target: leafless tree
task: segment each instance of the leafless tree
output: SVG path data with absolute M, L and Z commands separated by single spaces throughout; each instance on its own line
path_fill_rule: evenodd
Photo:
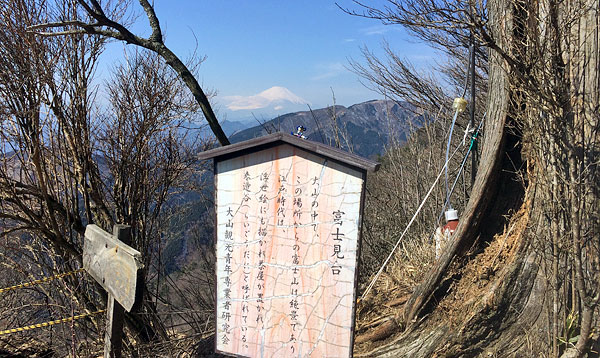
M 103 4 L 95 0 L 77 0 L 68 2 L 74 7 L 81 10 L 82 14 L 74 14 L 70 17 L 64 17 L 60 11 L 59 15 L 44 22 L 33 25 L 28 29 L 44 36 L 66 36 L 86 34 L 102 36 L 119 40 L 145 48 L 158 54 L 170 68 L 174 70 L 189 89 L 195 98 L 218 141 L 223 145 L 229 144 L 227 137 L 220 126 L 207 96 L 199 84 L 192 71 L 164 44 L 164 37 L 159 20 L 150 2 L 146 0 L 139 0 L 139 4 L 143 9 L 149 22 L 152 32 L 148 38 L 137 36 L 128 29 L 129 19 L 125 16 L 129 10 L 130 2 L 125 0 L 109 1 Z
M 3 272 L 13 283 L 30 280 L 81 267 L 81 241 L 85 223 L 103 219 L 101 204 L 93 208 L 88 204 L 88 218 L 78 210 L 82 197 L 87 198 L 98 192 L 94 189 L 101 182 L 85 151 L 92 148 L 77 144 L 89 140 L 89 100 L 95 93 L 88 91 L 89 77 L 95 65 L 103 41 L 97 38 L 73 38 L 62 44 L 52 41 L 46 41 L 27 32 L 26 28 L 46 17 L 45 8 L 35 1 L 4 1 L 1 8 L 2 24 L 0 50 L 2 54 L 0 62 L 0 100 L 3 111 L 0 140 L 2 155 L 0 159 L 0 235 L 5 243 L 2 252 L 3 261 L 10 264 L 4 267 Z M 43 318 L 60 318 L 84 311 L 96 311 L 99 298 L 93 284 L 80 285 L 79 276 L 67 278 L 50 287 L 42 286 L 17 293 L 17 302 L 30 302 L 29 307 L 10 307 L 3 318 L 14 324 L 25 325 Z M 67 342 L 76 342 L 69 336 L 59 341 L 59 346 Z M 20 317 L 15 322 L 11 316 L 15 311 Z M 81 158 L 88 166 L 82 166 Z
M 51 8 L 42 0 L 6 0 L 0 9 L 3 26 L 0 30 L 0 106 L 2 110 L 0 142 L 0 234 L 3 244 L 0 254 L 7 264 L 2 268 L 13 283 L 80 268 L 85 224 L 94 223 L 108 230 L 117 222 L 132 225 L 135 247 L 143 253 L 145 264 L 144 276 L 148 281 L 157 280 L 158 270 L 154 267 L 160 253 L 162 223 L 171 197 L 185 189 L 199 177 L 203 169 L 199 167 L 194 154 L 212 144 L 199 141 L 190 134 L 199 121 L 197 114 L 198 103 L 175 73 L 151 52 L 130 52 L 126 63 L 118 67 L 104 86 L 110 105 L 107 109 L 97 105 L 98 88 L 92 85 L 98 58 L 104 43 L 103 36 L 78 34 L 64 37 L 41 37 L 28 30 L 31 26 L 47 21 L 59 11 L 66 18 L 77 18 L 79 9 L 71 3 Z M 34 289 L 31 295 L 42 302 L 21 309 L 16 316 L 11 309 L 1 319 L 11 323 L 24 325 L 44 317 L 53 319 L 102 308 L 105 303 L 105 293 L 97 284 L 80 275 L 69 277 L 47 288 Z M 146 293 L 142 310 L 127 317 L 131 340 L 149 340 L 156 335 L 166 336 L 165 327 L 155 308 L 157 297 Z M 78 328 L 71 339 L 68 329 L 61 344 L 73 344 L 74 350 L 89 332 Z M 89 321 L 92 337 L 100 337 L 97 320 Z M 193 70 L 197 64 L 191 63 L 186 66 Z
M 600 278 L 598 170 L 598 110 L 599 102 L 598 81 L 599 55 L 598 2 L 593 0 L 562 2 L 550 0 L 538 1 L 501 0 L 487 1 L 390 1 L 384 7 L 377 8 L 358 2 L 348 12 L 401 26 L 449 56 L 454 63 L 465 62 L 460 49 L 467 47 L 469 30 L 486 49 L 478 52 L 479 83 L 487 87 L 485 140 L 476 179 L 466 208 L 452 243 L 415 289 L 404 309 L 404 322 L 408 329 L 396 343 L 371 351 L 369 356 L 429 356 L 435 353 L 454 356 L 485 354 L 496 356 L 531 355 L 581 357 L 589 353 L 593 344 L 598 344 L 598 314 Z M 359 70 L 375 85 L 399 96 L 407 96 L 414 92 L 421 105 L 439 105 L 435 82 L 419 80 L 409 66 L 388 50 L 389 63 L 367 56 L 371 62 Z M 421 316 L 440 317 L 434 303 L 439 301 L 454 302 L 448 319 L 429 325 Z M 458 269 L 464 277 L 453 283 L 451 292 L 440 292 L 439 287 L 447 288 Z M 484 261 L 494 247 L 494 260 Z M 453 294 L 463 297 L 463 301 L 452 301 Z M 463 303 L 475 291 L 478 295 Z M 473 276 L 472 270 L 486 273 Z M 502 257 L 502 265 L 492 264 Z M 407 344 L 417 339 L 419 345 Z

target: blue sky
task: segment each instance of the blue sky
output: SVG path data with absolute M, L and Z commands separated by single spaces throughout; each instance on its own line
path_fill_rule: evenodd
M 409 38 L 399 26 L 385 26 L 376 21 L 347 15 L 336 6 L 334 1 L 324 0 L 297 1 L 273 0 L 248 1 L 182 0 L 172 1 L 157 0 L 154 5 L 166 37 L 166 44 L 179 56 L 185 60 L 197 48 L 198 54 L 208 56 L 200 68 L 199 79 L 205 88 L 216 90 L 218 95 L 212 100 L 220 117 L 235 120 L 257 116 L 263 118 L 298 110 L 307 110 L 307 102 L 314 108 L 321 108 L 333 103 L 332 88 L 335 93 L 337 104 L 348 105 L 382 97 L 361 84 L 357 75 L 347 69 L 350 58 L 361 62 L 360 46 L 366 46 L 377 53 L 381 53 L 382 41 L 386 40 L 394 50 L 413 62 L 419 68 L 426 68 L 434 56 L 432 49 Z M 147 34 L 150 30 L 142 14 L 134 28 L 136 33 Z M 122 57 L 122 45 L 117 44 L 110 50 L 112 58 Z M 339 0 L 340 6 L 353 6 L 350 0 Z M 382 5 L 385 1 L 371 1 Z

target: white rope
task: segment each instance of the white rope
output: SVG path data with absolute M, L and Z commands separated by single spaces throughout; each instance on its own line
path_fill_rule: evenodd
M 446 200 L 439 216 L 436 222 L 436 227 L 440 225 L 441 220 L 449 204 L 449 199 L 453 192 L 461 174 L 466 164 L 466 162 L 473 147 L 474 146 L 470 145 L 464 158 L 462 162 L 459 170 L 452 186 L 450 190 L 449 196 L 447 196 Z M 472 133 L 479 133 L 483 126 L 487 112 L 485 112 L 480 123 L 477 128 L 473 128 L 469 131 Z M 433 237 L 435 232 L 435 230 L 430 237 L 430 241 Z M 465 144 L 463 142 L 463 147 Z M 466 135 L 466 130 L 465 133 Z
M 399 245 L 401 241 L 423 207 L 426 201 L 432 192 L 443 173 L 449 162 L 459 150 L 461 146 L 457 146 L 456 150 L 452 154 L 446 161 L 434 182 L 422 201 L 418 208 L 405 229 L 402 233 L 400 237 L 389 255 L 361 297 L 360 300 L 364 299 L 370 291 L 377 280 L 383 271 L 385 267 L 393 255 Z
M 471 128 L 470 126 L 470 122 L 468 122 L 467 125 L 466 130 L 465 128 L 464 135 L 462 141 L 462 145 L 465 146 L 467 137 L 472 137 L 473 133 L 475 132 L 475 128 Z

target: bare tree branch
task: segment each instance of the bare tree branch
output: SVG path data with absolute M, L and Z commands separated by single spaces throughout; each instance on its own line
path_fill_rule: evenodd
M 28 28 L 32 31 L 60 27 L 60 22 L 67 26 L 76 26 L 82 28 L 86 33 L 105 36 L 139 46 L 158 53 L 166 62 L 180 77 L 193 94 L 218 141 L 224 146 L 230 143 L 223 131 L 208 99 L 195 77 L 187 67 L 163 42 L 161 28 L 153 7 L 147 0 L 139 0 L 146 13 L 152 29 L 152 35 L 147 39 L 134 35 L 124 26 L 118 22 L 108 18 L 98 2 L 94 0 L 90 0 L 92 7 L 84 0 L 77 1 L 91 18 L 95 19 L 95 23 L 85 23 L 75 20 L 70 20 L 44 24 L 37 24 Z M 80 33 L 71 30 L 59 31 L 57 35 L 68 35 Z M 39 31 L 40 35 L 47 36 L 53 36 L 47 31 Z M 115 30 L 112 31 L 100 27 L 105 27 Z

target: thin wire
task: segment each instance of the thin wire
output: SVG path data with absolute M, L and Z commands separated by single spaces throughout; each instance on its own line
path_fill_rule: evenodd
M 450 158 L 448 158 L 431 187 L 425 196 L 420 205 L 413 216 L 392 250 L 387 258 L 384 262 L 379 270 L 361 297 L 360 300 L 364 299 L 370 291 L 398 247 L 401 241 L 423 207 L 426 201 L 432 192 L 443 173 L 448 164 L 449 160 L 458 152 L 459 147 L 457 147 Z
M 446 154 L 446 158 L 447 160 L 450 148 L 452 136 L 456 120 L 459 113 L 459 109 L 457 108 L 451 125 L 449 137 L 448 138 Z M 469 59 L 467 68 L 465 76 L 465 82 L 461 98 L 465 97 L 467 89 L 469 82 L 469 72 L 472 64 L 471 59 L 472 55 L 469 55 Z M 446 166 L 445 175 L 446 197 L 446 201 L 449 202 L 450 194 L 448 184 L 448 170 Z M 470 46 L 469 51 L 470 54 L 474 50 L 473 46 Z M 450 208 L 452 207 L 450 204 Z
M 474 137 L 477 136 L 483 125 L 486 117 L 486 113 L 484 113 L 482 120 L 474 133 L 472 138 L 467 152 L 461 164 L 461 166 L 450 191 L 450 196 L 454 190 L 461 173 L 465 166 L 469 155 L 474 146 L 473 143 Z M 436 229 L 440 224 L 440 222 L 449 203 L 449 197 L 447 197 L 443 207 L 439 216 L 436 223 Z M 430 242 L 435 234 L 435 230 L 429 238 Z
M 466 94 L 467 89 L 469 82 L 469 74 L 471 66 L 471 52 L 474 51 L 474 47 L 472 44 L 469 48 L 469 60 L 468 65 L 465 76 L 465 83 L 462 96 L 463 97 L 463 99 Z

